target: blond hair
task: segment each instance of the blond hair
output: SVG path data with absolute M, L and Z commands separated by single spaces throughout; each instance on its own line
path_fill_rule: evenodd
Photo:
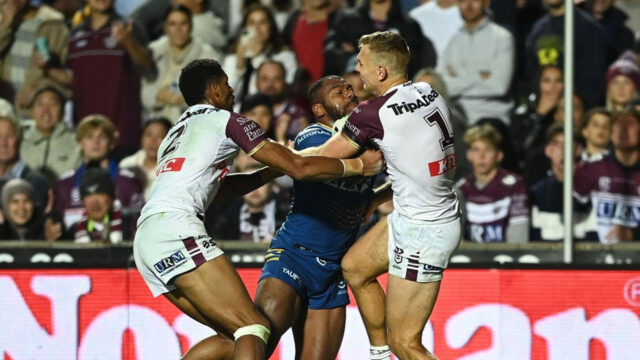
M 375 61 L 379 64 L 383 64 L 395 72 L 402 74 L 406 74 L 411 55 L 408 45 L 403 37 L 395 33 L 388 31 L 376 32 L 371 34 L 363 35 L 359 40 L 359 48 L 361 49 L 366 45 Z
M 501 146 L 502 137 L 500 133 L 492 126 L 488 124 L 483 124 L 481 125 L 477 125 L 470 128 L 465 132 L 464 137 L 464 142 L 468 145 L 466 146 L 471 146 L 474 142 L 478 141 L 482 141 L 490 145 L 499 150 L 501 150 Z
M 22 129 L 14 117 L 10 116 L 0 116 L 0 121 L 4 121 L 8 123 L 13 129 L 18 143 L 20 143 L 22 139 Z
M 79 142 L 92 131 L 96 129 L 102 130 L 108 137 L 111 143 L 115 143 L 119 136 L 119 134 L 113 123 L 106 116 L 99 114 L 92 114 L 84 117 L 80 122 L 77 128 L 76 133 L 76 141 Z

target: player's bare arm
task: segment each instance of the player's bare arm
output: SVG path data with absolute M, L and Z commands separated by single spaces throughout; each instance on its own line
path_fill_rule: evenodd
M 333 135 L 327 142 L 320 146 L 308 148 L 300 151 L 296 151 L 297 154 L 305 156 L 323 156 L 335 158 L 348 158 L 359 152 L 360 146 L 346 137 L 340 132 Z
M 219 190 L 214 200 L 216 202 L 228 202 L 234 198 L 242 196 L 285 174 L 274 170 L 268 167 L 264 167 L 251 172 L 230 174 L 224 177 Z
M 368 222 L 370 217 L 377 208 L 384 203 L 391 200 L 393 197 L 393 191 L 391 187 L 391 182 L 387 182 L 381 185 L 377 188 L 373 189 L 374 195 L 372 199 L 367 208 L 364 218 L 364 222 Z
M 297 180 L 311 180 L 319 181 L 332 179 L 342 177 L 363 175 L 366 176 L 372 176 L 380 172 L 383 168 L 382 154 L 378 151 L 368 150 L 358 157 L 354 159 L 337 159 L 320 156 L 302 156 L 295 154 L 287 148 L 279 144 L 272 142 L 267 142 L 261 148 L 251 155 L 256 160 L 271 167 L 274 171 L 278 171 L 286 174 Z

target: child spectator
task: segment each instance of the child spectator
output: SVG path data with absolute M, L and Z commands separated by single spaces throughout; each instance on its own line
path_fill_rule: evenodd
M 581 132 L 585 142 L 585 147 L 581 154 L 581 160 L 589 162 L 600 160 L 609 153 L 608 147 L 610 142 L 611 130 L 611 113 L 604 108 L 597 107 L 589 110 L 585 116 L 584 125 Z
M 503 242 L 512 243 L 521 243 L 528 242 L 529 214 L 527 190 L 522 178 L 515 174 L 501 168 L 500 163 L 503 157 L 502 151 L 499 147 L 502 135 L 490 125 L 484 124 L 472 127 L 465 132 L 464 140 L 468 146 L 467 157 L 473 167 L 473 173 L 466 178 L 459 181 L 456 186 L 461 200 L 465 222 L 464 240 L 483 243 Z

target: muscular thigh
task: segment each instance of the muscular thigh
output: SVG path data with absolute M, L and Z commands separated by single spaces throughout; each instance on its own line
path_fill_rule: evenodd
M 382 217 L 376 224 L 357 240 L 344 257 L 342 261 L 342 267 L 349 271 L 356 271 L 359 273 L 367 272 L 370 276 L 377 276 L 387 271 L 389 259 L 387 252 L 388 230 L 387 217 Z
M 424 328 L 428 319 L 432 312 L 438 295 L 440 285 L 440 281 L 423 283 L 408 280 L 394 276 L 389 276 L 388 280 L 386 309 L 389 332 L 391 336 L 403 338 L 414 338 L 419 336 Z

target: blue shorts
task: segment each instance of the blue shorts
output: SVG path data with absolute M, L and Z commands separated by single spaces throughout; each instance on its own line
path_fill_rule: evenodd
M 265 257 L 265 261 L 259 281 L 268 278 L 278 278 L 294 288 L 306 304 L 309 309 L 331 309 L 349 304 L 348 290 L 342 276 L 341 264 L 314 256 L 312 253 L 281 248 L 269 248 Z

